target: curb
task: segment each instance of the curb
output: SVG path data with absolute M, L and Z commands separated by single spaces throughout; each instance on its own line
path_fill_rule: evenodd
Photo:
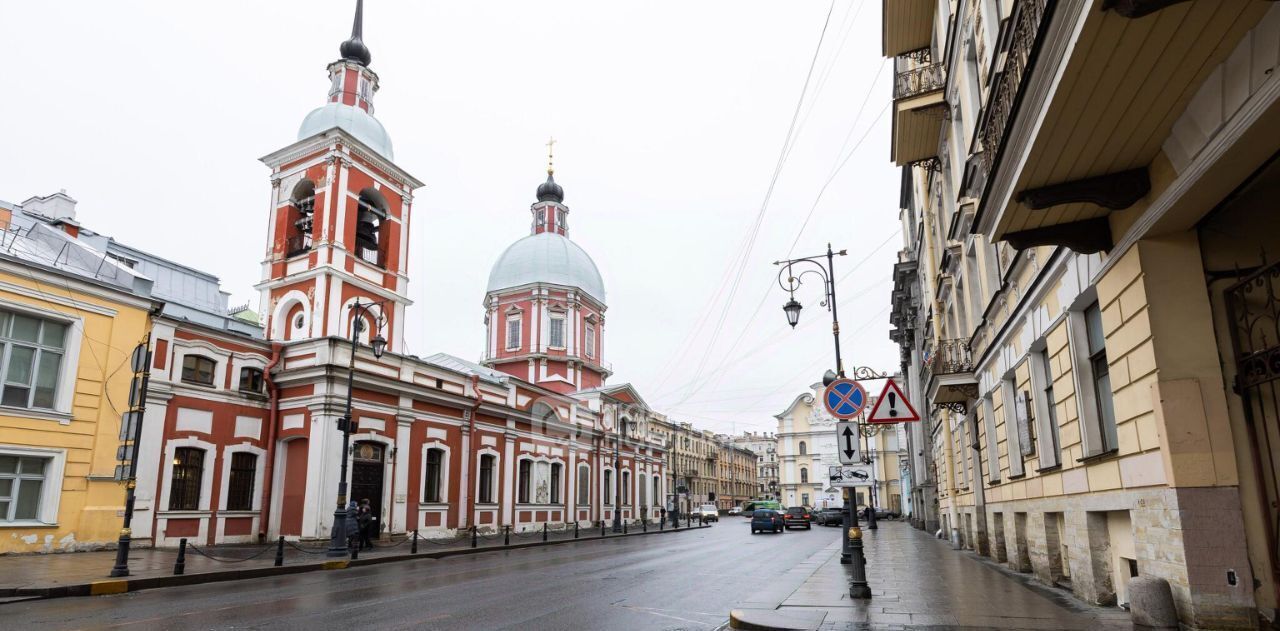
M 0 591 L 0 596 L 30 599 L 47 599 L 117 594 L 152 589 L 296 574 L 327 570 L 336 570 L 423 559 L 441 559 L 456 556 L 513 550 L 583 542 L 600 541 L 699 530 L 703 527 L 688 527 L 679 529 L 656 530 L 602 536 L 596 535 L 571 539 L 517 543 L 506 546 L 470 547 L 415 554 L 404 553 L 356 560 L 334 560 L 292 565 L 276 566 L 141 578 L 106 579 L 44 588 L 16 588 Z
M 776 610 L 754 609 L 735 609 L 730 612 L 729 628 L 750 631 L 817 631 L 828 613 L 824 610 L 785 612 Z

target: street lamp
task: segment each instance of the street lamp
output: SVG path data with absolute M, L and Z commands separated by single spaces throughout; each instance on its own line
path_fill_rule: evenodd
M 622 490 L 622 477 L 620 455 L 620 443 L 627 438 L 627 424 L 624 419 L 619 419 L 619 433 L 621 438 L 615 437 L 615 457 L 614 461 L 615 481 L 615 506 L 613 516 L 612 533 L 623 533 L 621 517 L 622 501 L 621 488 Z
M 343 434 L 342 457 L 336 505 L 331 533 L 331 541 L 326 556 L 336 558 L 348 556 L 346 524 L 348 486 L 347 481 L 348 465 L 350 454 L 350 438 L 352 427 L 352 404 L 355 369 L 355 358 L 360 345 L 359 338 L 364 329 L 364 323 L 366 315 L 378 330 L 369 342 L 375 358 L 381 358 L 385 350 L 387 342 L 380 332 L 385 322 L 380 314 L 376 316 L 369 310 L 373 307 L 382 305 L 384 301 L 369 303 L 361 303 L 358 298 L 349 308 L 352 314 L 351 341 L 352 348 L 349 365 L 344 416 L 339 419 L 339 428 Z
M 786 303 L 785 303 L 783 308 L 787 318 L 789 325 L 793 328 L 797 325 L 800 312 L 803 309 L 801 304 L 793 298 Z

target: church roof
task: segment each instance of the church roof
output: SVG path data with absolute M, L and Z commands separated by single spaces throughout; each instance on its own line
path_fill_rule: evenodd
M 394 160 L 392 144 L 389 134 L 380 122 L 361 108 L 337 102 L 333 102 L 315 109 L 305 117 L 298 131 L 297 140 L 303 140 L 334 128 L 340 128 L 388 160 Z
M 579 289 L 600 303 L 605 304 L 605 290 L 601 275 L 593 260 L 582 248 L 568 238 L 554 232 L 547 231 L 522 238 L 514 243 L 499 257 L 490 274 L 487 291 L 493 292 L 530 284 L 542 283 L 560 285 Z

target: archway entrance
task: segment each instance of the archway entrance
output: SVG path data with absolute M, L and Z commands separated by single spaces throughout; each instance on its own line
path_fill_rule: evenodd
M 362 441 L 355 443 L 352 456 L 351 499 L 361 503 L 364 499 L 370 500 L 373 514 L 377 520 L 376 524 L 378 529 L 373 536 L 377 536 L 384 527 L 382 510 L 384 475 L 384 462 L 385 452 L 383 444 L 374 442 Z

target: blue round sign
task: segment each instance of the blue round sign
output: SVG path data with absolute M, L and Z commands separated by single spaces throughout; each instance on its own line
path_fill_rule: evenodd
M 848 419 L 857 415 L 863 408 L 867 401 L 867 394 L 863 387 L 856 381 L 842 378 L 832 382 L 825 390 L 823 398 L 824 406 L 831 415 L 840 419 Z

